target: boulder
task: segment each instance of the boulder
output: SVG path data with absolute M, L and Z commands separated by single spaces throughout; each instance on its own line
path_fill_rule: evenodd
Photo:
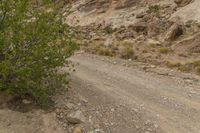
M 139 32 L 145 32 L 146 33 L 148 28 L 148 24 L 145 22 L 140 22 L 136 23 L 132 26 L 130 27 L 132 27 L 134 31 Z
M 140 19 L 138 18 L 142 18 L 147 14 L 145 12 L 141 12 L 137 14 L 136 17 L 136 18 Z
M 149 45 L 161 46 L 162 45 L 160 41 L 155 40 L 151 39 L 148 39 L 147 42 L 148 46 Z
M 73 112 L 67 116 L 67 121 L 72 124 L 79 124 L 85 121 L 86 118 L 85 117 L 81 111 L 79 110 L 75 112 Z
M 175 17 L 180 17 L 180 19 L 178 19 L 185 23 L 186 22 L 191 20 L 200 22 L 200 7 L 199 9 L 200 5 L 200 0 L 193 0 L 195 1 L 181 8 L 174 13 L 172 14 L 171 19 L 173 19 Z
M 164 41 L 173 41 L 177 39 L 178 37 L 182 35 L 184 30 L 183 31 L 183 26 L 177 23 L 174 23 L 169 29 L 166 34 L 164 39 L 166 40 Z

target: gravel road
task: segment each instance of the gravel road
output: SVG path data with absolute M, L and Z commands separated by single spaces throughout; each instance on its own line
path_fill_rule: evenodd
M 93 110 L 98 110 L 98 114 L 94 111 L 90 111 L 99 123 L 104 126 L 104 131 L 108 133 L 157 133 L 200 133 L 200 86 L 199 77 L 191 74 L 187 74 L 174 71 L 169 71 L 170 74 L 160 74 L 153 72 L 144 71 L 138 67 L 127 67 L 123 61 L 111 58 L 97 56 L 86 54 L 78 54 L 71 58 L 71 61 L 75 64 L 76 72 L 72 74 L 72 87 L 76 90 L 78 94 L 87 99 L 92 104 L 94 108 Z M 97 116 L 100 111 L 101 115 Z M 158 69 L 157 67 L 152 69 Z

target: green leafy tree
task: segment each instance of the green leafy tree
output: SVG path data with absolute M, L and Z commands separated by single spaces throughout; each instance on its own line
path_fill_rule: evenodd
M 60 88 L 66 87 L 67 83 L 67 73 L 60 71 L 60 68 L 68 65 L 67 58 L 72 55 L 77 46 L 72 39 L 72 31 L 69 26 L 63 24 L 61 15 L 58 7 L 50 1 L 45 0 L 41 1 L 31 0 L 0 0 L 0 91 L 5 91 L 11 94 L 23 97 L 28 95 L 35 99 L 38 103 L 45 104 L 49 101 L 49 96 L 55 89 Z

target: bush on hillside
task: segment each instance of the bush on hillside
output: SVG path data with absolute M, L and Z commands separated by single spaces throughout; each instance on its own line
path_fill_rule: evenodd
M 2 0 L 0 3 L 0 91 L 4 91 L 17 96 L 23 97 L 28 95 L 34 98 L 38 103 L 42 104 L 46 104 L 49 100 L 49 96 L 55 89 L 60 88 L 66 87 L 67 83 L 67 79 L 66 77 L 67 73 L 58 71 L 60 70 L 58 69 L 68 64 L 67 58 L 71 56 L 76 48 L 76 44 L 72 40 L 72 36 L 70 28 L 66 25 L 62 23 L 62 18 L 59 14 L 59 10 L 50 2 L 46 0 L 41 1 L 21 0 Z

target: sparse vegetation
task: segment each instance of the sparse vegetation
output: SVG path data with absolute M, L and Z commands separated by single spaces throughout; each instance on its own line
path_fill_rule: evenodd
M 121 52 L 119 53 L 121 53 L 121 57 L 125 59 L 130 59 L 134 58 L 134 54 L 135 54 L 133 47 L 131 43 L 124 41 L 126 42 L 121 42 L 123 43 L 119 44 L 121 48 Z
M 197 68 L 197 73 L 200 74 L 200 67 Z
M 167 54 L 170 50 L 168 48 L 162 47 L 163 48 L 159 48 L 159 52 L 163 54 Z
M 116 32 L 117 29 L 116 29 L 109 25 L 110 26 L 105 27 L 105 29 L 104 29 L 107 34 L 114 34 L 112 33 Z
M 99 48 L 96 48 L 97 53 L 100 55 L 107 56 L 111 56 L 112 54 L 112 52 L 107 48 L 97 47 Z
M 149 46 L 151 48 L 156 48 L 156 44 L 154 43 L 150 43 Z
M 194 61 L 196 62 L 191 63 L 192 65 L 196 70 L 199 75 L 200 73 L 200 61 Z
M 178 67 L 182 65 L 181 63 L 177 62 L 173 62 L 167 61 L 167 63 L 166 63 L 168 67 L 173 68 L 174 67 Z
M 183 64 L 178 62 L 169 62 L 168 60 L 167 65 L 167 66 L 172 68 L 176 68 L 181 71 L 186 72 L 194 71 L 198 73 L 199 75 L 200 73 L 200 61 L 197 61 Z
M 157 13 L 160 9 L 161 8 L 160 5 L 151 5 L 153 6 L 149 6 L 149 10 L 150 12 L 154 12 Z
M 186 65 L 181 65 L 178 67 L 178 71 L 179 70 L 183 72 L 189 72 L 190 70 L 190 68 Z

